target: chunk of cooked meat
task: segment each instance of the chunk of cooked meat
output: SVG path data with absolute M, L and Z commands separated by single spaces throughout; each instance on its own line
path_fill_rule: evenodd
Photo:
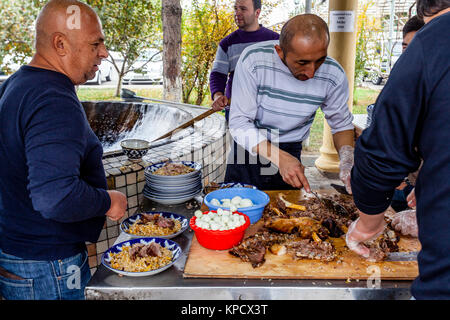
M 140 218 L 137 223 L 140 224 L 147 224 L 149 222 L 156 221 L 159 217 L 161 215 L 157 214 L 152 214 L 142 213 L 140 217 Z
M 281 255 L 279 256 L 286 254 L 287 250 L 286 246 L 282 244 L 273 244 L 269 249 L 270 252 L 275 255 Z
M 328 237 L 329 231 L 321 225 L 319 221 L 312 219 L 308 217 L 300 217 L 298 218 L 292 218 L 288 219 L 284 218 L 273 218 L 266 220 L 264 225 L 265 227 L 275 231 L 289 234 L 296 233 L 303 239 L 312 237 L 313 233 L 316 233 L 320 238 L 324 239 Z
M 253 235 L 246 238 L 238 245 L 229 250 L 229 253 L 240 258 L 243 261 L 251 263 L 253 268 L 259 267 L 261 265 L 265 262 L 265 257 L 266 249 L 274 244 L 283 242 L 290 238 L 294 237 L 293 235 L 272 233 L 266 230 L 261 230 L 263 231 L 258 232 Z
M 335 206 L 323 206 L 317 198 L 310 198 L 300 202 L 307 210 L 299 210 L 297 206 L 293 207 L 282 196 L 277 197 L 274 204 L 270 204 L 265 207 L 263 214 L 264 227 L 267 229 L 244 239 L 241 244 L 232 248 L 229 252 L 245 261 L 251 262 L 254 268 L 264 264 L 266 249 L 275 255 L 291 254 L 294 259 L 317 259 L 323 261 L 331 261 L 335 259 L 337 254 L 335 248 L 331 242 L 327 241 L 328 237 L 339 238 L 347 232 L 350 225 L 359 215 L 351 195 L 334 195 L 328 197 L 343 206 L 346 210 L 337 210 Z M 393 229 L 387 228 L 385 232 L 378 238 L 366 244 L 371 251 L 370 260 L 375 261 L 384 260 L 388 253 L 398 251 L 398 244 L 399 238 Z
M 318 242 L 308 239 L 301 239 L 294 241 L 288 241 L 283 244 L 287 247 L 287 252 L 291 254 L 294 259 L 315 259 L 323 261 L 333 261 L 336 257 L 336 252 L 334 246 L 330 243 L 326 241 Z
M 151 244 L 145 245 L 140 243 L 134 244 L 131 248 L 129 252 L 130 258 L 134 262 L 138 257 L 142 258 L 152 256 L 161 256 L 161 247 L 158 243 L 152 242 Z
M 371 261 L 381 261 L 385 259 L 388 253 L 393 252 L 398 252 L 399 250 L 398 244 L 399 238 L 395 231 L 386 228 L 384 232 L 379 236 L 376 239 L 363 243 L 369 248 L 370 252 L 368 260 Z
M 173 228 L 175 225 L 175 221 L 174 223 L 173 219 L 167 218 L 162 217 L 164 216 L 160 216 L 157 221 L 156 223 L 159 227 L 164 228 Z
M 162 228 L 172 228 L 175 226 L 175 222 L 170 218 L 166 218 L 159 214 L 150 214 L 142 213 L 140 218 L 137 223 L 140 224 L 146 224 L 152 222 L 158 226 Z

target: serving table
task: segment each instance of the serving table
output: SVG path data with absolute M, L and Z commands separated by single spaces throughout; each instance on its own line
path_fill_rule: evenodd
M 85 289 L 86 299 L 94 300 L 99 299 L 109 299 L 114 300 L 131 299 L 160 300 L 158 299 L 181 300 L 301 300 L 318 299 L 335 300 L 366 299 L 411 299 L 410 288 L 412 280 L 382 280 L 371 275 L 364 279 L 355 280 L 350 277 L 346 279 L 257 279 L 251 277 L 247 278 L 205 278 L 185 277 L 184 271 L 194 233 L 189 229 L 182 234 L 172 239 L 179 244 L 183 252 L 182 257 L 170 268 L 156 275 L 144 277 L 132 277 L 120 276 L 102 265 L 100 265 Z M 159 204 L 146 199 L 144 203 L 144 210 L 170 211 L 191 218 L 196 209 L 187 209 L 185 204 L 168 206 Z M 115 243 L 119 243 L 130 239 L 126 234 L 121 233 Z M 281 191 L 267 191 L 271 198 Z

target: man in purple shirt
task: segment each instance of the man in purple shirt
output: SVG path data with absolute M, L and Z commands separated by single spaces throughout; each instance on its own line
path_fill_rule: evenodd
M 217 111 L 225 109 L 225 115 L 228 122 L 229 108 L 234 71 L 240 55 L 245 48 L 255 43 L 263 41 L 279 39 L 279 34 L 266 28 L 259 24 L 258 20 L 261 10 L 261 0 L 236 0 L 234 5 L 235 13 L 235 22 L 238 27 L 238 29 L 230 34 L 220 41 L 213 66 L 210 76 L 210 90 L 213 101 L 212 108 Z

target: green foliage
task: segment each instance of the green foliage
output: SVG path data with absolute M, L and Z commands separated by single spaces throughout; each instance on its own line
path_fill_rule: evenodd
M 101 19 L 103 28 L 105 35 L 107 48 L 111 51 L 118 52 L 123 60 L 123 64 L 117 61 L 111 56 L 107 59 L 111 61 L 119 75 L 119 80 L 116 92 L 116 97 L 120 95 L 121 81 L 124 75 L 129 72 L 141 53 L 148 49 L 162 50 L 161 2 L 157 0 L 87 0 L 86 2 L 96 10 Z M 147 57 L 150 62 L 153 57 Z
M 237 29 L 237 27 L 234 22 L 234 0 L 192 0 L 188 6 L 183 9 L 182 26 L 182 80 L 183 102 L 200 105 L 210 101 L 209 76 L 219 43 L 224 37 Z M 266 0 L 263 6 L 260 21 L 265 24 L 269 14 L 279 3 L 279 1 L 273 0 Z
M 42 0 L 0 0 L 0 65 L 3 70 L 8 73 L 13 73 L 12 64 L 24 64 L 32 55 L 34 51 L 33 45 L 34 33 L 34 22 L 38 14 L 40 9 L 46 1 Z M 8 55 L 12 58 L 7 61 L 4 58 Z
M 110 56 L 110 60 L 118 72 L 120 80 L 127 72 L 131 71 L 131 67 L 141 53 L 147 49 L 154 49 L 161 50 L 162 46 L 161 5 L 160 0 L 87 0 L 86 3 L 92 6 L 100 16 L 106 38 L 106 44 L 109 50 L 117 52 L 122 56 L 124 64 L 119 63 Z M 9 72 L 14 71 L 10 69 L 11 63 L 24 64 L 34 53 L 33 45 L 34 37 L 34 23 L 40 10 L 48 0 L 1 0 L 0 5 L 0 65 Z M 12 61 L 3 61 L 6 55 L 11 55 Z M 115 95 L 119 96 L 120 81 Z
M 195 95 L 194 104 L 200 105 L 209 93 L 209 73 L 213 63 L 218 45 L 221 39 L 236 29 L 233 17 L 233 6 L 219 5 L 215 2 L 211 2 L 207 0 L 193 0 L 188 8 L 183 10 L 182 25 L 182 67 L 181 76 L 183 80 L 182 87 L 184 103 L 191 103 Z
M 379 20 L 375 18 L 370 18 L 368 14 L 368 10 L 370 6 L 374 5 L 374 0 L 361 2 L 357 23 L 356 55 L 355 62 L 355 72 L 354 76 L 356 85 L 358 80 L 362 79 L 365 74 L 365 68 L 369 66 L 373 62 L 375 57 L 378 53 L 376 46 L 376 39 L 377 35 L 381 29 Z

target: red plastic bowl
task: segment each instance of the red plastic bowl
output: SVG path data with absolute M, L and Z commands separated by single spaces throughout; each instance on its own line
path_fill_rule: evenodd
M 245 222 L 244 224 L 238 227 L 233 229 L 220 231 L 218 230 L 210 230 L 199 227 L 195 225 L 196 218 L 195 216 L 190 219 L 190 224 L 191 229 L 195 232 L 196 237 L 199 244 L 208 249 L 219 250 L 223 250 L 230 249 L 234 246 L 241 242 L 244 236 L 245 230 L 250 226 L 250 220 L 248 216 L 242 213 L 238 212 L 234 212 L 233 214 L 238 214 L 244 216 Z M 210 211 L 206 211 L 202 214 L 206 214 Z M 216 212 L 216 210 L 210 210 L 212 212 Z

